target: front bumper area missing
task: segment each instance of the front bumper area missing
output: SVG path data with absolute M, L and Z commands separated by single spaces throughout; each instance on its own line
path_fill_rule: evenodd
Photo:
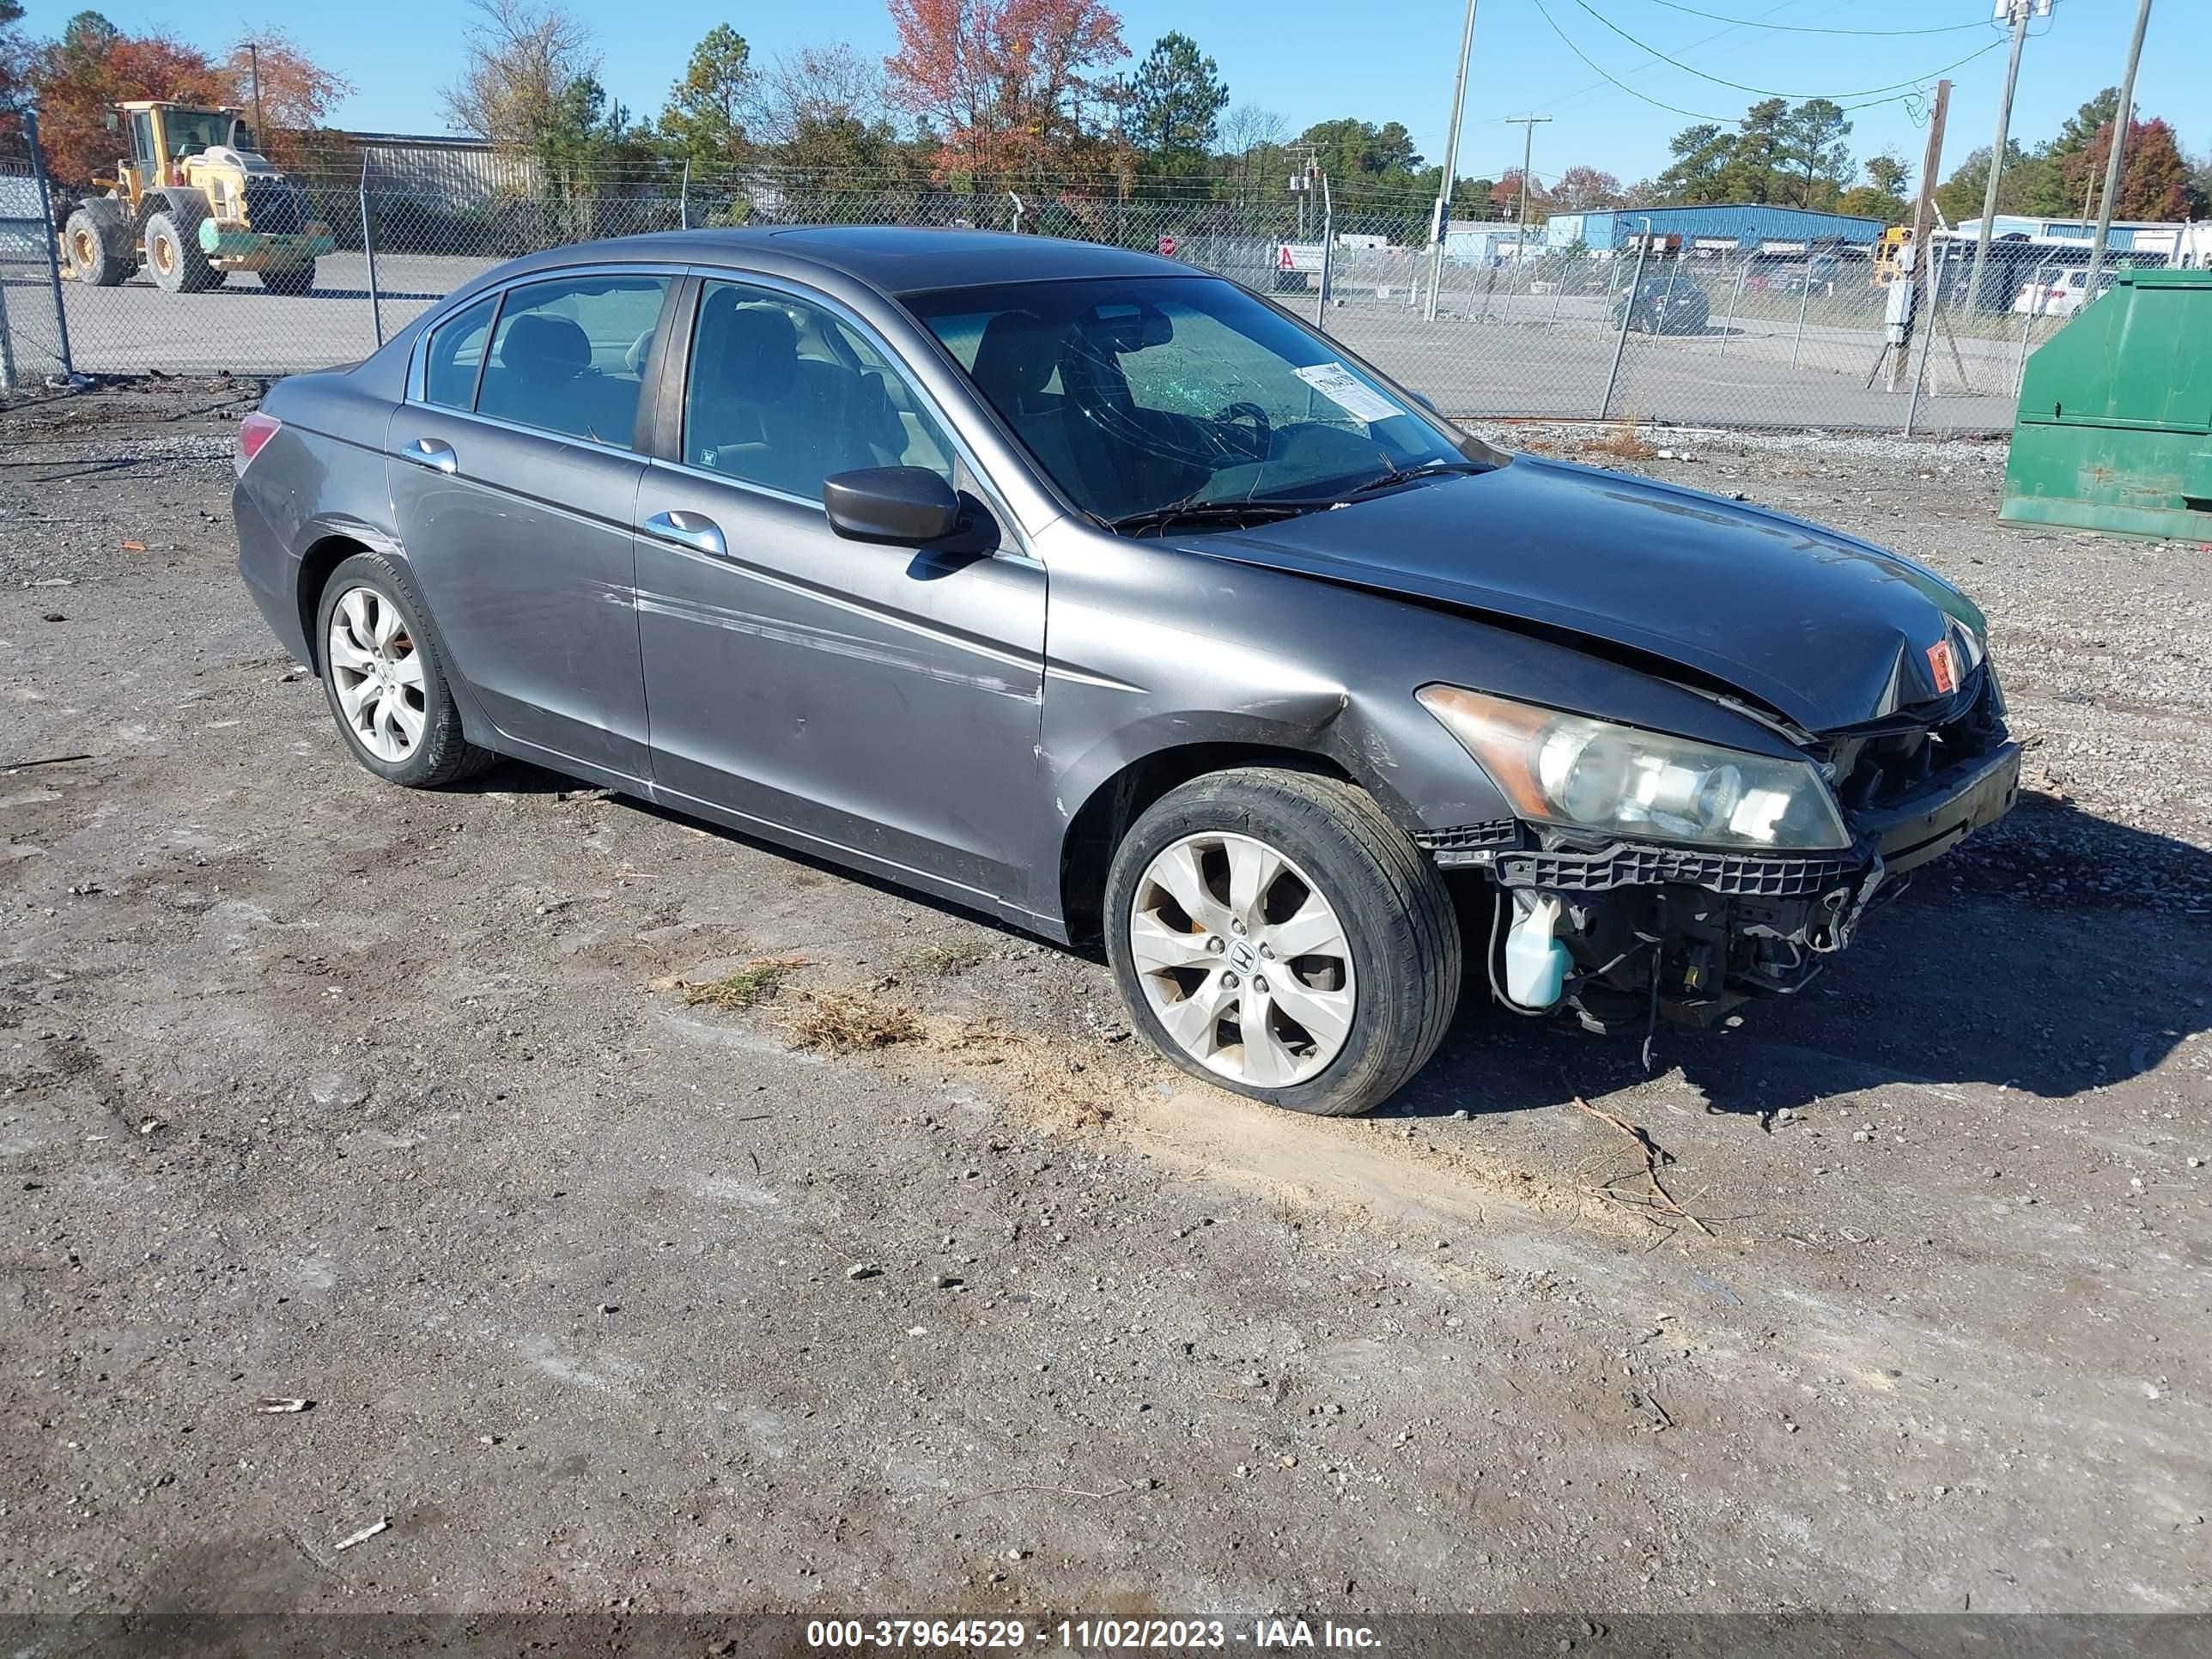
M 1643 1030 L 1655 1013 L 1703 1025 L 1753 995 L 1790 994 L 1811 981 L 1827 956 L 1847 946 L 1865 915 L 1902 893 L 1907 875 L 2008 812 L 2017 799 L 2020 748 L 2008 740 L 1933 777 L 1902 797 L 1850 817 L 1855 843 L 1848 851 L 1796 855 L 1739 854 L 1623 841 L 1583 846 L 1552 834 L 1549 845 L 1512 820 L 1430 833 L 1418 837 L 1443 869 L 1484 869 L 1500 887 L 1559 899 L 1563 921 L 1557 936 L 1573 962 L 1564 1002 L 1594 1030 Z

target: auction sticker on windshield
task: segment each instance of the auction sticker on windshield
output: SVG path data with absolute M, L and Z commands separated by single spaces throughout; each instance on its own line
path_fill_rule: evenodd
M 1405 413 L 1403 410 L 1367 385 L 1340 362 L 1297 368 L 1297 377 L 1358 419 L 1371 422 L 1393 418 Z

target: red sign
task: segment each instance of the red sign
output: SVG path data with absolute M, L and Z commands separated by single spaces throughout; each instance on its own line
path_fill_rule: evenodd
M 1279 268 L 1286 271 L 1295 270 L 1291 249 L 1288 244 L 1279 245 Z
M 1158 239 L 1158 250 L 1160 256 L 1165 258 L 1172 258 L 1176 255 L 1177 245 L 1175 236 L 1171 234 L 1164 234 Z

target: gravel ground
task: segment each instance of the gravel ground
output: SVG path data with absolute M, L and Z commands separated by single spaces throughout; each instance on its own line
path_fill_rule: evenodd
M 1981 599 L 2029 762 L 2030 797 L 2007 824 L 1929 872 L 1808 993 L 1704 1036 L 1662 1033 L 1650 1076 L 1626 1045 L 1468 1006 L 1437 1063 L 1374 1119 L 1310 1122 L 1210 1092 L 1138 1052 L 1099 963 L 516 764 L 439 795 L 392 791 L 346 760 L 317 687 L 279 653 L 232 573 L 226 453 L 249 386 L 200 382 L 56 400 L 0 417 L 0 1610 L 1090 1610 L 1812 1609 L 2208 1611 L 2212 1066 L 2212 577 L 2205 549 L 1997 528 L 1998 448 L 1670 434 L 1620 464 L 1807 513 L 1922 555 Z M 1653 1206 L 1632 1142 L 1575 1098 L 1650 1130 L 1689 1223 Z M 1601 434 L 1519 429 L 1514 439 L 1585 455 Z

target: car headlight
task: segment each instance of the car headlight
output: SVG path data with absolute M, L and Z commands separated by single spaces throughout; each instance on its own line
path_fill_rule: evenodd
M 1798 851 L 1843 848 L 1852 844 L 1832 792 L 1812 763 L 1774 758 L 1598 720 L 1447 685 L 1433 684 L 1417 691 L 1418 699 L 1486 769 L 1522 818 L 1576 830 L 1735 850 Z

